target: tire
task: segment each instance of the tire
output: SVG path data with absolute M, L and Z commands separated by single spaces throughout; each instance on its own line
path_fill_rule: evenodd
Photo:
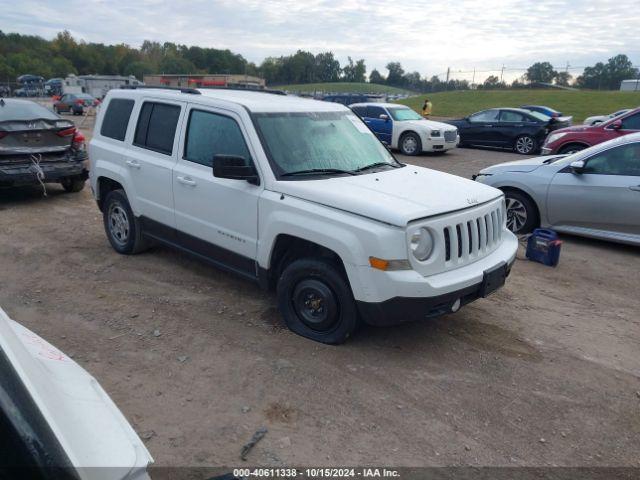
M 513 146 L 515 152 L 523 155 L 527 155 L 531 154 L 536 150 L 537 146 L 535 139 L 529 135 L 522 135 L 517 137 L 514 143 L 514 148 Z
M 570 154 L 583 150 L 588 147 L 584 146 L 586 145 L 576 144 L 568 144 L 559 149 L 558 154 Z
M 539 225 L 539 217 L 537 207 L 529 197 L 519 192 L 507 190 L 505 193 L 507 221 L 507 227 L 515 234 L 526 234 L 530 232 Z
M 136 254 L 148 248 L 148 242 L 143 238 L 141 225 L 138 219 L 133 214 L 124 190 L 119 189 L 111 191 L 106 195 L 103 206 L 103 222 L 106 235 L 115 251 L 121 254 Z
M 420 154 L 422 150 L 421 140 L 417 134 L 412 132 L 409 132 L 402 135 L 399 142 L 399 148 L 402 154 L 409 156 L 414 156 Z
M 66 177 L 61 180 L 61 184 L 66 192 L 75 193 L 79 192 L 84 189 L 86 181 L 80 177 Z
M 359 324 L 357 308 L 348 281 L 335 263 L 324 259 L 303 258 L 294 261 L 285 267 L 278 281 L 277 288 L 278 305 L 288 327 L 293 332 L 315 341 L 327 344 L 342 344 L 355 330 Z

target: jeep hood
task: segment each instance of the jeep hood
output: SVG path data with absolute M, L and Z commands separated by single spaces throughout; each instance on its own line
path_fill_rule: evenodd
M 457 176 L 421 167 L 407 165 L 406 167 L 359 175 L 323 178 L 315 180 L 305 180 L 281 181 L 276 182 L 274 190 L 280 193 L 352 213 L 396 226 L 403 227 L 414 220 L 460 210 L 498 198 L 503 194 L 497 189 Z
M 523 160 L 507 162 L 491 166 L 481 170 L 479 173 L 484 175 L 489 174 L 493 174 L 507 172 L 529 172 L 533 171 L 543 164 L 548 164 L 567 155 L 555 155 L 553 156 L 545 156 L 535 157 Z
M 0 309 L 0 354 L 4 354 L 19 378 L 81 479 L 89 478 L 103 480 L 148 479 L 146 468 L 153 460 L 143 443 L 120 411 L 94 378 L 69 357 L 37 335 L 11 319 Z M 97 470 L 93 467 L 110 467 Z

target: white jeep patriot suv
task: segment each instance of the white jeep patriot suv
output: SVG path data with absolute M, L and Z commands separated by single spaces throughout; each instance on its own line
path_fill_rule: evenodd
M 339 104 L 254 91 L 137 88 L 109 91 L 99 113 L 89 149 L 91 187 L 103 215 L 106 234 L 113 248 L 122 255 L 140 252 L 153 241 L 173 246 L 260 284 L 264 288 L 276 288 L 279 307 L 288 327 L 298 334 L 325 343 L 342 343 L 353 333 L 360 320 L 382 326 L 457 311 L 460 306 L 491 293 L 503 285 L 516 256 L 517 238 L 506 229 L 504 198 L 499 190 L 455 176 L 399 163 L 354 112 Z

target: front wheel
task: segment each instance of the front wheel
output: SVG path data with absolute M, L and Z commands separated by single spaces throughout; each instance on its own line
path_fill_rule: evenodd
M 300 335 L 318 342 L 329 344 L 341 344 L 355 331 L 358 324 L 358 311 L 348 281 L 335 263 L 324 259 L 303 258 L 293 261 L 283 271 L 277 284 L 277 294 L 279 308 L 289 329 Z
M 412 132 L 410 132 L 403 135 L 400 140 L 400 150 L 404 155 L 413 156 L 418 155 L 422 150 L 421 140 L 418 135 Z
M 533 153 L 536 147 L 536 142 L 534 138 L 528 135 L 522 135 L 517 138 L 515 142 L 514 149 L 517 153 L 521 154 L 526 155 Z
M 506 191 L 505 195 L 507 222 L 506 220 L 507 228 L 515 234 L 526 234 L 531 232 L 538 224 L 538 215 L 536 207 L 528 197 L 516 191 Z

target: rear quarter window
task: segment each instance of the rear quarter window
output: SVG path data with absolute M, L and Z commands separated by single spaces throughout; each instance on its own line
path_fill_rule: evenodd
M 134 103 L 134 100 L 128 99 L 111 99 L 107 107 L 103 120 L 100 132 L 102 136 L 111 138 L 120 141 L 124 141 Z

